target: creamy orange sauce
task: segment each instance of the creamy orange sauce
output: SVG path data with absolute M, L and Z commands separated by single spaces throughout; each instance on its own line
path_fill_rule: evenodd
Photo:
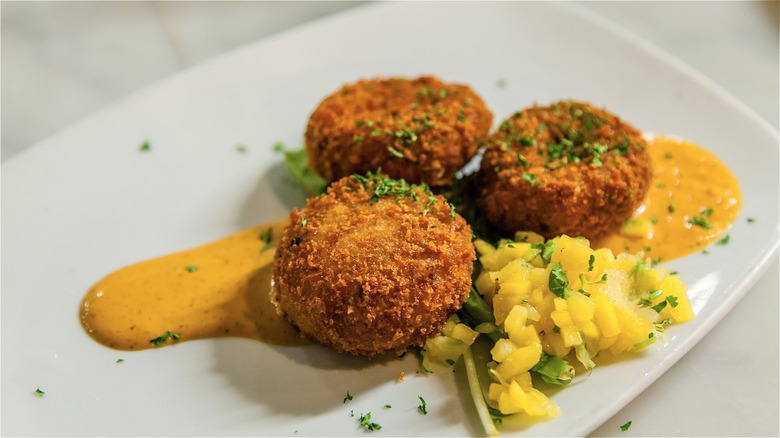
M 286 223 L 286 219 L 253 227 L 207 245 L 130 265 L 108 275 L 92 287 L 83 298 L 80 312 L 83 326 L 95 340 L 109 347 L 124 350 L 142 350 L 189 340 L 227 336 L 245 337 L 275 344 L 290 345 L 305 343 L 295 328 L 278 316 L 269 298 L 276 238 Z M 259 235 L 270 228 L 273 247 L 262 240 Z M 169 332 L 173 335 L 157 345 L 151 341 Z
M 703 249 L 715 241 L 726 238 L 727 231 L 738 215 L 741 205 L 741 194 L 737 180 L 725 165 L 712 153 L 690 142 L 668 137 L 657 137 L 651 140 L 648 148 L 653 164 L 654 176 L 645 200 L 621 231 L 594 243 L 598 247 L 609 247 L 614 253 L 625 252 L 634 253 L 642 251 L 654 261 L 668 261 Z
M 242 231 L 207 245 L 130 265 L 106 276 L 91 288 L 82 300 L 80 315 L 84 328 L 97 341 L 109 347 L 124 350 L 141 350 L 197 339 L 231 336 L 244 337 L 281 345 L 306 344 L 294 327 L 278 316 L 270 299 L 274 248 L 288 219 L 284 218 Z M 615 253 L 644 251 L 647 257 L 662 261 L 682 256 L 702 249 L 714 241 L 722 238 L 737 216 L 741 203 L 741 197 L 736 179 L 719 159 L 709 152 L 689 142 L 661 137 L 653 140 L 649 147 L 655 173 L 647 197 L 632 219 L 634 225 L 594 243 L 594 247 L 610 247 Z M 267 245 L 259 236 L 270 227 L 273 245 Z M 635 236 L 626 235 L 633 227 Z M 162 337 L 158 344 L 151 341 Z

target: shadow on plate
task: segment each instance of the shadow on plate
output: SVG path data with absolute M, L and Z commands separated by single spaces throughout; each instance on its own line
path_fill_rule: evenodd
M 284 163 L 280 161 L 272 165 L 260 178 L 245 202 L 238 218 L 238 225 L 242 228 L 247 228 L 268 221 L 284 217 L 295 207 L 300 208 L 305 205 L 307 197 L 303 189 L 292 180 Z

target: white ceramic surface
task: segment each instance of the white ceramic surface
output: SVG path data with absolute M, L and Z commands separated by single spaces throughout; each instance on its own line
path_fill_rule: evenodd
M 741 180 L 745 201 L 742 215 L 731 231 L 732 244 L 668 264 L 689 283 L 698 314 L 696 321 L 669 330 L 669 342 L 637 358 L 597 369 L 588 379 L 554 395 L 565 414 L 558 419 L 504 432 L 538 435 L 583 435 L 594 429 L 673 364 L 731 309 L 777 252 L 777 186 L 765 183 L 777 177 L 777 136 L 771 128 L 707 80 L 617 28 L 567 5 L 498 3 L 486 8 L 464 3 L 448 5 L 448 19 L 436 27 L 425 26 L 441 12 L 431 4 L 385 4 L 339 15 L 245 48 L 177 76 L 81 122 L 3 164 L 2 433 L 10 435 L 359 435 L 356 415 L 370 411 L 388 435 L 472 435 L 481 433 L 459 375 L 417 376 L 416 358 L 369 363 L 335 354 L 319 347 L 281 348 L 239 339 L 190 342 L 155 351 L 124 353 L 100 347 L 84 334 L 76 318 L 79 299 L 89 286 L 105 274 L 128 263 L 204 243 L 247 226 L 285 214 L 290 207 L 303 201 L 298 191 L 284 181 L 280 158 L 270 151 L 275 140 L 299 145 L 306 118 L 319 100 L 343 83 L 364 76 L 433 73 L 447 80 L 468 82 L 486 99 L 499 121 L 521 107 L 563 98 L 583 99 L 608 107 L 644 130 L 687 137 L 716 152 Z M 417 414 L 418 394 L 426 398 L 430 414 Z M 148 138 L 153 150 L 139 153 L 138 145 Z M 47 391 L 44 399 L 31 396 L 36 387 Z M 356 396 L 352 403 L 341 403 L 347 391 Z M 408 376 L 402 384 L 394 381 L 401 370 Z M 238 143 L 248 146 L 246 155 L 235 151 Z

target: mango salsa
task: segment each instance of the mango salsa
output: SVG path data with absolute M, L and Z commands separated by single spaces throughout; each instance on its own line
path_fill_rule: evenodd
M 556 416 L 560 411 L 556 405 L 531 385 L 530 372 L 552 357 L 580 364 L 585 370 L 595 367 L 594 358 L 606 351 L 614 355 L 641 351 L 654 342 L 667 324 L 685 322 L 694 317 L 686 292 L 686 287 L 678 277 L 663 269 L 652 268 L 642 255 L 614 254 L 608 249 L 593 249 L 586 239 L 561 236 L 545 242 L 541 237 L 532 233 L 518 233 L 513 241 L 505 240 L 494 246 L 480 239 L 475 242 L 482 268 L 475 283 L 476 290 L 492 304 L 497 327 L 507 336 L 497 341 L 491 352 L 493 363 L 490 369 L 494 382 L 490 385 L 488 397 L 505 414 L 523 412 L 532 416 Z

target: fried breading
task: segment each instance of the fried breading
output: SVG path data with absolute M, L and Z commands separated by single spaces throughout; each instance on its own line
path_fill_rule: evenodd
M 364 356 L 372 356 L 390 350 L 400 354 L 437 334 L 448 318 L 459 309 L 469 294 L 473 261 L 475 257 L 471 229 L 443 197 L 432 194 L 427 187 L 370 174 L 365 177 L 356 175 L 343 178 L 331 185 L 326 194 L 308 200 L 304 208 L 292 211 L 275 255 L 273 300 L 278 310 L 306 336 L 338 350 Z

